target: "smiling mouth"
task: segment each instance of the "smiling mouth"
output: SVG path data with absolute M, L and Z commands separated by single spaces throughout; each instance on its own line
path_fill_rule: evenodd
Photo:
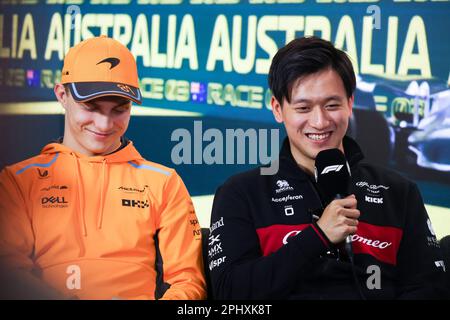
M 87 131 L 96 135 L 100 137 L 107 137 L 111 135 L 113 133 L 101 133 L 87 129 L 86 129 Z
M 327 139 L 331 136 L 332 132 L 330 130 L 329 132 L 321 133 L 306 133 L 306 136 L 310 139 L 314 141 L 322 141 Z

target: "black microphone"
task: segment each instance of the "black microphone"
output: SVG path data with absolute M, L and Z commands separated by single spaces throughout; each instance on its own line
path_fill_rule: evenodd
M 317 154 L 315 161 L 315 178 L 321 199 L 325 207 L 332 201 L 335 199 L 341 199 L 350 195 L 350 180 L 351 174 L 349 165 L 343 153 L 339 149 L 335 148 L 336 149 L 329 149 L 321 151 Z M 345 246 L 345 250 L 351 259 L 353 256 L 351 245 L 351 235 L 346 237 Z
M 330 149 L 322 151 L 317 154 L 315 162 L 315 175 L 317 186 L 322 202 L 326 206 L 335 199 L 339 199 L 347 197 L 350 193 L 350 183 L 351 173 L 349 165 L 343 153 L 338 149 Z M 350 261 L 354 283 L 361 298 L 366 301 L 366 299 L 357 275 L 353 257 L 353 252 L 351 242 L 351 235 L 347 235 L 344 247 Z

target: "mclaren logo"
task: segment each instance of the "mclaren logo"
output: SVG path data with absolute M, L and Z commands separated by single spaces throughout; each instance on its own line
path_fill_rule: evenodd
M 40 191 L 49 191 L 54 189 L 59 190 L 64 190 L 68 189 L 68 186 L 64 185 L 58 186 L 60 185 L 54 185 L 44 188 L 40 189 Z
M 97 65 L 103 63 L 110 63 L 110 69 L 112 69 L 117 66 L 120 62 L 120 60 L 118 58 L 110 57 L 108 58 L 107 58 L 97 63 Z
M 127 187 L 121 186 L 117 189 L 119 190 L 128 193 L 144 193 L 149 186 L 148 185 L 144 185 L 143 188 L 133 187 Z
M 321 174 L 325 174 L 331 172 L 338 172 L 342 169 L 343 165 L 333 165 L 325 167 L 321 173 Z

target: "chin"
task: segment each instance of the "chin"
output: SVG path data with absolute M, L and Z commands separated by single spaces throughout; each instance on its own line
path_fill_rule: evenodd
M 108 152 L 108 148 L 104 147 L 100 147 L 96 146 L 98 147 L 93 147 L 87 148 L 88 152 L 95 155 L 100 155 L 104 154 Z

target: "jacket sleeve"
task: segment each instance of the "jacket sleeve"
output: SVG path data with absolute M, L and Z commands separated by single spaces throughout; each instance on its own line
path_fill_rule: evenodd
M 286 299 L 293 288 L 297 288 L 297 275 L 301 274 L 309 264 L 327 250 L 327 244 L 319 234 L 317 227 L 311 225 L 295 236 L 290 238 L 288 243 L 275 252 L 267 256 L 263 256 L 254 223 L 251 217 L 249 203 L 246 199 L 246 195 L 237 182 L 233 184 L 229 182 L 217 190 L 214 200 L 211 221 L 211 231 L 208 244 L 208 265 L 210 273 L 214 299 Z
M 419 190 L 415 184 L 411 184 L 406 202 L 406 217 L 404 231 L 398 254 L 399 281 L 398 288 L 398 299 L 436 299 L 443 298 L 445 294 L 445 274 L 442 253 L 432 227 L 422 199 Z
M 32 227 L 32 221 L 23 195 L 9 168 L 5 168 L 0 174 L 0 282 L 1 284 L 0 297 L 6 299 L 60 299 L 64 297 L 33 274 L 35 267 L 32 257 L 34 248 L 34 235 Z
M 23 195 L 12 174 L 8 168 L 5 168 L 0 175 L 0 256 L 3 267 L 19 268 L 24 270 L 31 271 L 33 267 L 33 262 L 31 258 L 34 246 L 34 235 L 32 229 L 32 224 Z
M 163 193 L 164 201 L 162 210 L 160 213 L 160 218 L 158 230 L 158 244 L 161 255 L 163 268 L 163 281 L 170 286 L 165 292 L 161 299 L 168 300 L 180 299 L 184 300 L 197 299 L 204 299 L 206 296 L 206 286 L 203 271 L 203 263 L 201 247 L 201 231 L 190 196 L 181 178 L 173 171 L 165 186 Z

